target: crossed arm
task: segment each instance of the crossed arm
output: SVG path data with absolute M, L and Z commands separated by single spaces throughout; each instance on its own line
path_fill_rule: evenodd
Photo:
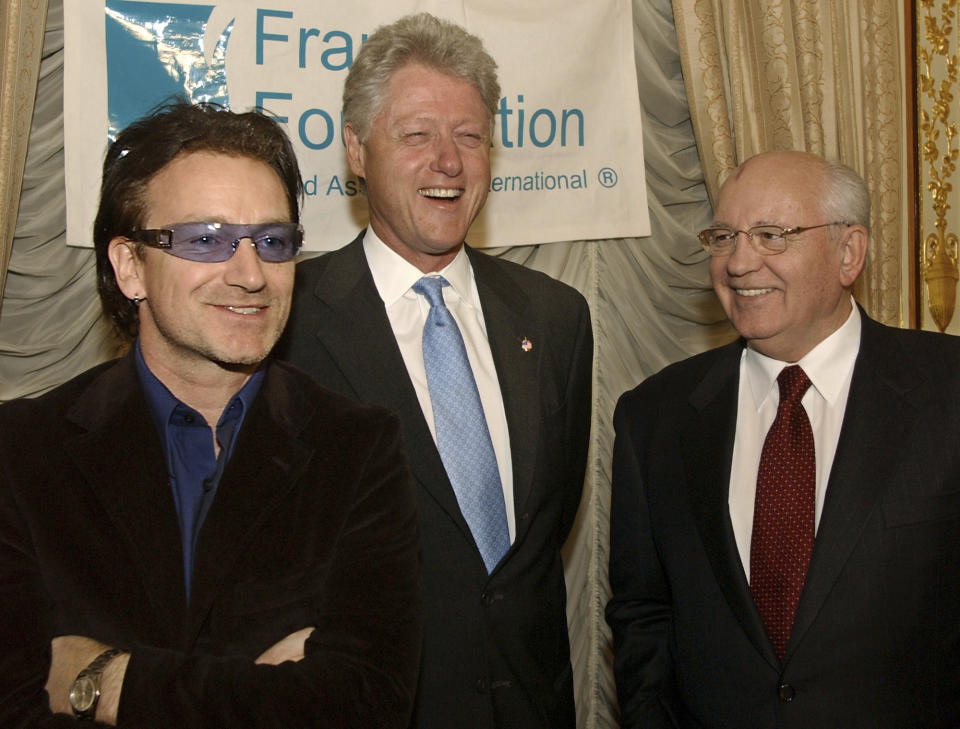
M 83 636 L 59 636 L 51 641 L 51 668 L 45 688 L 49 697 L 51 711 L 55 713 L 71 714 L 68 694 L 72 683 L 78 674 L 98 656 L 112 647 Z M 117 724 L 117 713 L 124 675 L 131 656 L 125 653 L 114 657 L 103 671 L 101 682 L 101 694 L 96 709 L 96 721 L 113 726 Z M 306 640 L 315 629 L 311 626 L 290 634 L 266 650 L 255 660 L 255 664 L 277 665 L 286 661 L 298 662 L 303 659 Z
M 412 483 L 400 449 L 399 424 L 383 419 L 376 433 L 367 428 L 351 457 L 330 453 L 334 466 L 348 461 L 361 467 L 326 478 L 337 489 L 319 492 L 304 490 L 306 501 L 289 501 L 282 513 L 298 521 L 296 526 L 270 521 L 272 533 L 295 539 L 298 554 L 316 549 L 319 556 L 291 569 L 312 571 L 279 584 L 278 591 L 258 582 L 256 599 L 269 598 L 275 603 L 249 613 L 251 594 L 243 606 L 234 602 L 241 593 L 226 584 L 197 641 L 184 640 L 174 613 L 168 627 L 155 621 L 154 607 L 145 604 L 139 577 L 111 564 L 109 580 L 101 575 L 109 550 L 128 548 L 113 540 L 116 532 L 105 520 L 91 528 L 71 517 L 78 499 L 66 489 L 61 504 L 38 492 L 53 488 L 11 464 L 0 451 L 0 726 L 11 727 L 79 727 L 69 707 L 68 689 L 79 672 L 112 643 L 132 652 L 115 657 L 104 671 L 96 718 L 104 724 L 146 729 L 165 727 L 275 726 L 406 727 L 412 705 L 419 655 L 421 627 L 416 509 Z M 299 622 L 302 626 L 257 655 L 244 655 L 246 631 Z M 268 580 L 285 578 L 290 565 L 266 565 Z M 333 526 L 313 527 L 325 511 L 337 511 Z

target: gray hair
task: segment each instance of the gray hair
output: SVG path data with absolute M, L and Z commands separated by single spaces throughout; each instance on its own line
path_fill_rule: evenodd
M 387 95 L 387 87 L 394 73 L 410 63 L 419 63 L 431 69 L 469 82 L 476 88 L 487 111 L 492 125 L 501 93 L 496 72 L 497 64 L 485 49 L 480 39 L 454 23 L 439 19 L 426 12 L 403 17 L 391 24 L 379 27 L 366 40 L 351 67 L 345 82 L 343 94 L 343 121 L 350 124 L 362 143 L 366 140 L 373 122 L 382 109 Z
M 824 177 L 824 188 L 820 196 L 820 208 L 826 220 L 859 224 L 865 227 L 869 233 L 871 200 L 865 182 L 855 170 L 839 162 L 824 161 L 822 166 Z
M 820 212 L 826 221 L 837 222 L 863 225 L 869 233 L 871 200 L 864 180 L 854 169 L 842 163 L 825 159 L 816 154 L 795 150 L 780 150 L 779 153 L 799 155 L 820 170 L 823 176 L 823 184 L 818 196 Z M 721 188 L 730 178 L 737 178 L 754 159 L 779 152 L 761 152 L 749 158 L 721 178 Z

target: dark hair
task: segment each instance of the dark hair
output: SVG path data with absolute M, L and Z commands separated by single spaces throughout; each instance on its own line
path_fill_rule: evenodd
M 136 304 L 125 297 L 119 289 L 107 252 L 109 241 L 117 236 L 126 236 L 141 227 L 146 215 L 146 188 L 150 180 L 178 155 L 202 151 L 254 159 L 265 163 L 277 173 L 284 187 L 289 205 L 291 221 L 299 222 L 303 186 L 295 154 L 287 135 L 274 120 L 257 111 L 235 113 L 212 103 L 190 104 L 184 100 L 162 106 L 123 129 L 108 149 L 103 166 L 100 201 L 93 232 L 97 271 L 97 284 L 103 307 L 121 336 L 132 340 L 138 333 L 138 317 Z

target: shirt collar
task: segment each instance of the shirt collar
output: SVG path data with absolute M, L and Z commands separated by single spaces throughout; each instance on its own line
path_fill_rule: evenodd
M 161 381 L 156 377 L 144 362 L 138 339 L 134 345 L 134 356 L 136 369 L 152 419 L 162 442 L 166 443 L 166 429 L 174 412 L 178 407 L 191 408 L 177 399 Z M 261 366 L 248 379 L 227 405 L 221 418 L 222 422 L 226 417 L 242 419 L 248 411 L 262 383 L 265 369 Z
M 861 327 L 861 319 L 858 307 L 851 297 L 852 310 L 844 324 L 816 346 L 798 362 L 819 394 L 830 404 L 834 403 L 840 395 L 846 379 L 853 367 L 859 350 Z M 765 400 L 772 392 L 780 371 L 790 363 L 772 359 L 748 347 L 744 351 L 744 369 L 755 406 L 759 410 Z
M 371 227 L 368 227 L 363 240 L 364 253 L 379 295 L 388 308 L 404 296 L 419 279 L 426 275 L 389 247 L 378 237 Z M 455 258 L 444 268 L 434 274 L 444 277 L 459 297 L 479 310 L 480 304 L 470 261 L 462 245 Z

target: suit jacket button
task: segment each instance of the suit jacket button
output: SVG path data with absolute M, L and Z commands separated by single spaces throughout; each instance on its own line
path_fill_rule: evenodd
M 481 604 L 486 607 L 492 606 L 496 601 L 503 599 L 502 593 L 496 592 L 484 592 L 481 596 Z
M 792 701 L 795 696 L 796 692 L 793 686 L 788 683 L 784 683 L 779 686 L 778 695 L 781 701 L 786 702 Z

